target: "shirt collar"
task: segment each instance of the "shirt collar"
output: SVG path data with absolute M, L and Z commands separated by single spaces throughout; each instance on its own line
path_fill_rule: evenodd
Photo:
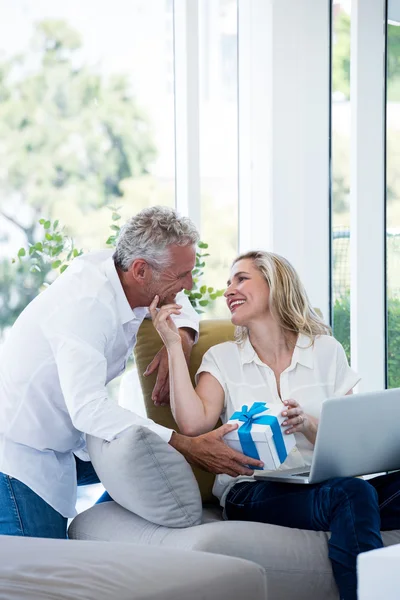
M 113 258 L 109 257 L 104 264 L 105 275 L 110 282 L 113 288 L 116 300 L 118 312 L 122 325 L 136 319 L 143 320 L 147 313 L 148 309 L 143 307 L 132 309 L 127 299 L 117 272 L 115 266 Z
M 311 341 L 309 337 L 303 334 L 299 334 L 297 342 L 293 352 L 292 361 L 289 370 L 293 369 L 298 363 L 308 368 L 313 369 L 314 364 L 313 345 L 309 343 Z M 266 366 L 259 358 L 250 342 L 248 336 L 242 345 L 240 355 L 242 364 L 247 364 L 253 362 L 262 366 Z

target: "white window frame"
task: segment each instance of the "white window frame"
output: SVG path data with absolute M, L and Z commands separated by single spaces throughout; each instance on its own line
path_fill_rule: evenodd
M 311 0 L 239 0 L 239 18 L 238 22 L 239 48 L 239 247 L 240 251 L 257 248 L 278 252 L 290 260 L 299 272 L 314 306 L 320 308 L 326 320 L 330 319 L 330 265 L 329 174 L 330 153 L 329 144 L 330 114 L 330 3 Z
M 175 102 L 175 175 L 176 179 L 175 188 L 175 205 L 179 213 L 190 217 L 200 231 L 201 219 L 200 190 L 200 145 L 199 122 L 199 6 L 197 0 L 174 0 L 173 12 L 174 16 L 174 80 Z
M 386 234 L 385 217 L 386 192 L 385 187 L 385 92 L 386 80 L 385 57 L 386 23 L 385 0 L 352 0 L 351 9 L 351 208 L 351 235 L 350 240 L 351 262 L 351 364 L 362 377 L 358 391 L 380 390 L 386 387 L 386 329 L 385 300 L 386 296 L 385 255 Z

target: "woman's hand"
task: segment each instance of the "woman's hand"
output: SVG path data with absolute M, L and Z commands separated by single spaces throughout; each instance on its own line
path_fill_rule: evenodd
M 318 427 L 318 420 L 315 418 L 305 413 L 297 401 L 293 399 L 288 399 L 283 402 L 286 408 L 281 415 L 287 418 L 282 422 L 282 426 L 289 428 L 285 430 L 285 434 L 296 433 L 302 433 L 314 446 Z
M 159 301 L 159 297 L 156 295 L 149 308 L 153 324 L 160 336 L 167 350 L 178 343 L 181 344 L 181 337 L 179 334 L 178 329 L 171 318 L 171 314 L 179 315 L 181 311 L 182 306 L 177 304 L 170 304 L 163 306 L 157 311 L 157 305 Z

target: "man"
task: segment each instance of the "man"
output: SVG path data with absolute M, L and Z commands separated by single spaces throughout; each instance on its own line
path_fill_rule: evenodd
M 165 207 L 152 207 L 131 218 L 122 230 L 113 257 L 109 252 L 91 253 L 78 258 L 49 288 L 32 301 L 16 321 L 4 346 L 0 366 L 0 534 L 66 538 L 67 518 L 75 516 L 76 484 L 98 482 L 85 449 L 85 435 L 89 434 L 110 441 L 136 423 L 147 426 L 184 455 L 189 461 L 215 473 L 253 474 L 247 466 L 261 464 L 227 447 L 221 438 L 234 426 L 226 425 L 211 433 L 193 438 L 180 435 L 113 403 L 107 395 L 106 384 L 123 372 L 136 341 L 137 332 L 156 294 L 160 297 L 159 305 L 174 302 L 176 294 L 191 287 L 198 233 L 190 220 Z M 188 356 L 198 325 L 197 318 L 189 305 L 176 319 Z M 158 400 L 162 400 L 162 392 L 165 388 L 166 352 L 159 354 L 156 361 L 163 374 L 158 384 Z

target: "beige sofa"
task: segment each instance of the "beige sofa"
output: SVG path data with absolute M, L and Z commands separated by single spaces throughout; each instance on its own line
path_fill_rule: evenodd
M 198 550 L 248 559 L 259 564 L 266 570 L 269 596 L 275 600 L 338 600 L 338 592 L 333 579 L 327 548 L 328 533 L 285 528 L 277 526 L 247 522 L 223 521 L 221 510 L 211 495 L 213 475 L 194 469 L 201 490 L 203 501 L 203 524 L 186 529 L 172 529 L 155 525 L 122 508 L 114 502 L 97 505 L 77 516 L 69 528 L 69 536 L 76 539 L 94 539 L 131 542 L 168 548 Z M 146 379 L 142 375 L 147 365 L 161 346 L 161 342 L 151 323 L 146 321 L 141 327 L 135 354 L 148 416 L 159 423 L 176 429 L 169 407 L 155 407 L 151 400 L 151 392 L 154 385 L 154 377 Z M 211 346 L 233 338 L 233 327 L 229 321 L 210 320 L 201 322 L 200 339 L 193 352 L 191 362 L 191 375 L 195 373 L 206 350 Z M 384 545 L 400 544 L 400 531 L 383 532 Z
M 213 600 L 225 598 L 240 600 L 247 597 L 257 600 L 264 600 L 266 596 L 266 581 L 263 569 L 251 562 L 224 556 L 217 556 L 199 552 L 185 552 L 181 550 L 166 550 L 162 548 L 153 548 L 118 542 L 87 542 L 0 536 L 0 599 L 5 600 L 187 600 Z

